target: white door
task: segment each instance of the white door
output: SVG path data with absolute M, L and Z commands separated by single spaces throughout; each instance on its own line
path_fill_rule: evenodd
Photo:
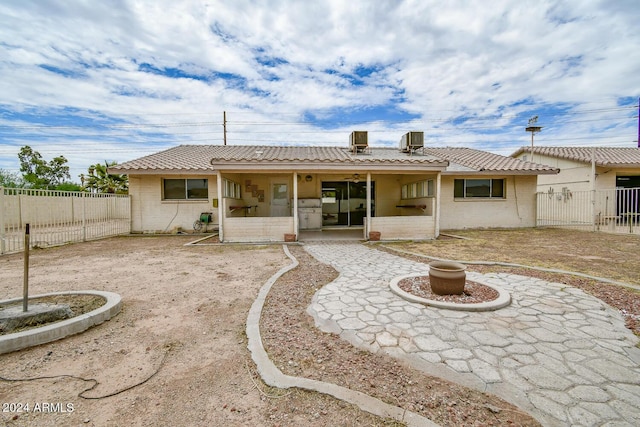
M 289 186 L 287 183 L 279 182 L 273 182 L 271 186 L 271 213 L 270 213 L 272 217 L 284 217 L 291 216 L 290 210 L 289 191 Z

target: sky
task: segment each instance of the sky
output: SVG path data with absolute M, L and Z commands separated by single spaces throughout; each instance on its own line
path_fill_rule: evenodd
M 524 130 L 534 116 L 542 130 L 534 135 L 534 145 L 638 147 L 638 105 L 640 94 L 640 8 L 636 0 L 544 0 L 440 1 L 434 0 L 184 1 L 3 0 L 0 4 L 0 170 L 19 174 L 18 151 L 27 144 L 47 160 L 61 155 L 68 159 L 72 182 L 92 164 L 113 161 L 120 163 L 182 144 L 223 144 L 225 123 L 227 144 L 348 146 L 350 131 L 367 130 L 371 146 L 397 147 L 403 134 L 409 131 L 424 131 L 426 145 L 475 148 L 505 155 L 531 144 L 531 133 Z

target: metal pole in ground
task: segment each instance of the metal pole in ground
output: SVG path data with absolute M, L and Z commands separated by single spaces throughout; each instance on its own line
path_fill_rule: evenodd
M 28 222 L 25 226 L 24 249 L 24 268 L 23 291 L 23 312 L 28 312 L 28 287 L 29 265 L 29 260 L 30 238 L 30 225 Z

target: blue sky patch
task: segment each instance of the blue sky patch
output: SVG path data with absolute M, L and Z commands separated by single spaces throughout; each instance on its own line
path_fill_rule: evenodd
M 407 112 L 391 105 L 384 105 L 382 106 L 351 108 L 336 108 L 326 112 L 308 112 L 304 114 L 304 121 L 322 129 L 332 129 L 351 126 L 360 127 L 364 126 L 368 122 L 384 122 L 392 125 L 396 125 L 414 120 L 419 119 L 420 115 Z
M 137 66 L 140 71 L 150 73 L 167 77 L 172 78 L 180 78 L 191 79 L 196 80 L 207 81 L 206 76 L 199 74 L 190 73 L 186 71 L 179 68 L 170 67 L 160 68 L 148 63 L 141 63 Z
M 46 64 L 40 64 L 39 67 L 50 72 L 69 78 L 73 78 L 77 79 L 86 77 L 86 73 L 74 70 L 65 69 L 53 66 Z

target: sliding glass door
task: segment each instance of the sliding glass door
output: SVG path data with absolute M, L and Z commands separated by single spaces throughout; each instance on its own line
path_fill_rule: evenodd
M 334 181 L 324 181 L 322 184 L 322 206 L 323 226 L 362 226 L 366 217 L 366 182 Z M 371 200 L 372 216 L 374 216 L 374 184 L 372 181 L 372 196 Z

